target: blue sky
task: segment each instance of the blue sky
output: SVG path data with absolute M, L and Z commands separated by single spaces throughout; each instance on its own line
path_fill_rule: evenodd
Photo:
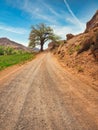
M 67 33 L 70 33 L 77 34 L 84 31 L 86 22 L 92 17 L 98 8 L 98 0 L 51 0 L 14 0 L 0 0 L 0 37 L 6 37 L 10 38 L 10 39 L 25 45 L 27 46 L 28 44 L 28 39 L 31 28 L 31 25 L 35 25 L 40 23 L 44 23 L 52 27 L 57 35 L 59 35 L 64 39 Z

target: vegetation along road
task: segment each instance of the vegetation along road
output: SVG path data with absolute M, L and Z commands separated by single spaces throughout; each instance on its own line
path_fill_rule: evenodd
M 33 60 L 25 65 L 24 65 L 18 70 L 14 73 L 12 73 L 7 76 L 6 76 L 0 80 L 0 130 L 98 130 L 98 92 L 91 87 L 84 83 L 80 81 L 80 80 L 73 76 L 63 68 L 61 67 L 57 61 L 51 54 L 52 53 L 43 53 L 38 56 Z

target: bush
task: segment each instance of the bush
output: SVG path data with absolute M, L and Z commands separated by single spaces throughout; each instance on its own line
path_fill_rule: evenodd
M 24 54 L 28 52 L 21 50 L 19 50 L 15 49 L 11 47 L 8 47 L 0 46 L 0 55 L 9 55 L 20 54 Z
M 68 53 L 70 54 L 68 55 L 71 55 L 75 52 L 73 48 L 70 48 Z
M 0 55 L 4 55 L 5 50 L 3 46 L 0 46 Z
M 75 51 L 79 51 L 81 47 L 81 45 L 77 45 L 76 47 L 75 45 Z
M 14 49 L 10 47 L 6 47 L 5 50 L 5 55 L 12 55 L 14 51 Z

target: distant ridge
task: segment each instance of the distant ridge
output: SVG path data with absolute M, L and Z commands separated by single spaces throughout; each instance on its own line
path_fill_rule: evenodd
M 26 47 L 23 45 L 13 41 L 5 37 L 1 37 L 3 38 L 0 38 L 0 46 L 8 46 L 18 50 L 30 51 L 31 50 L 27 47 Z

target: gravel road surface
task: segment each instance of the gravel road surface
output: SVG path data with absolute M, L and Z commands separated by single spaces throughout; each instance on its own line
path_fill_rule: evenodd
M 73 75 L 71 74 L 63 68 L 61 67 L 57 60 L 53 57 L 51 53 L 44 53 L 42 54 L 41 54 L 36 58 L 34 60 L 19 68 L 17 71 L 5 74 L 5 76 L 0 78 L 0 130 L 98 130 L 98 91 L 96 91 L 93 87 L 86 84 L 81 81 Z

